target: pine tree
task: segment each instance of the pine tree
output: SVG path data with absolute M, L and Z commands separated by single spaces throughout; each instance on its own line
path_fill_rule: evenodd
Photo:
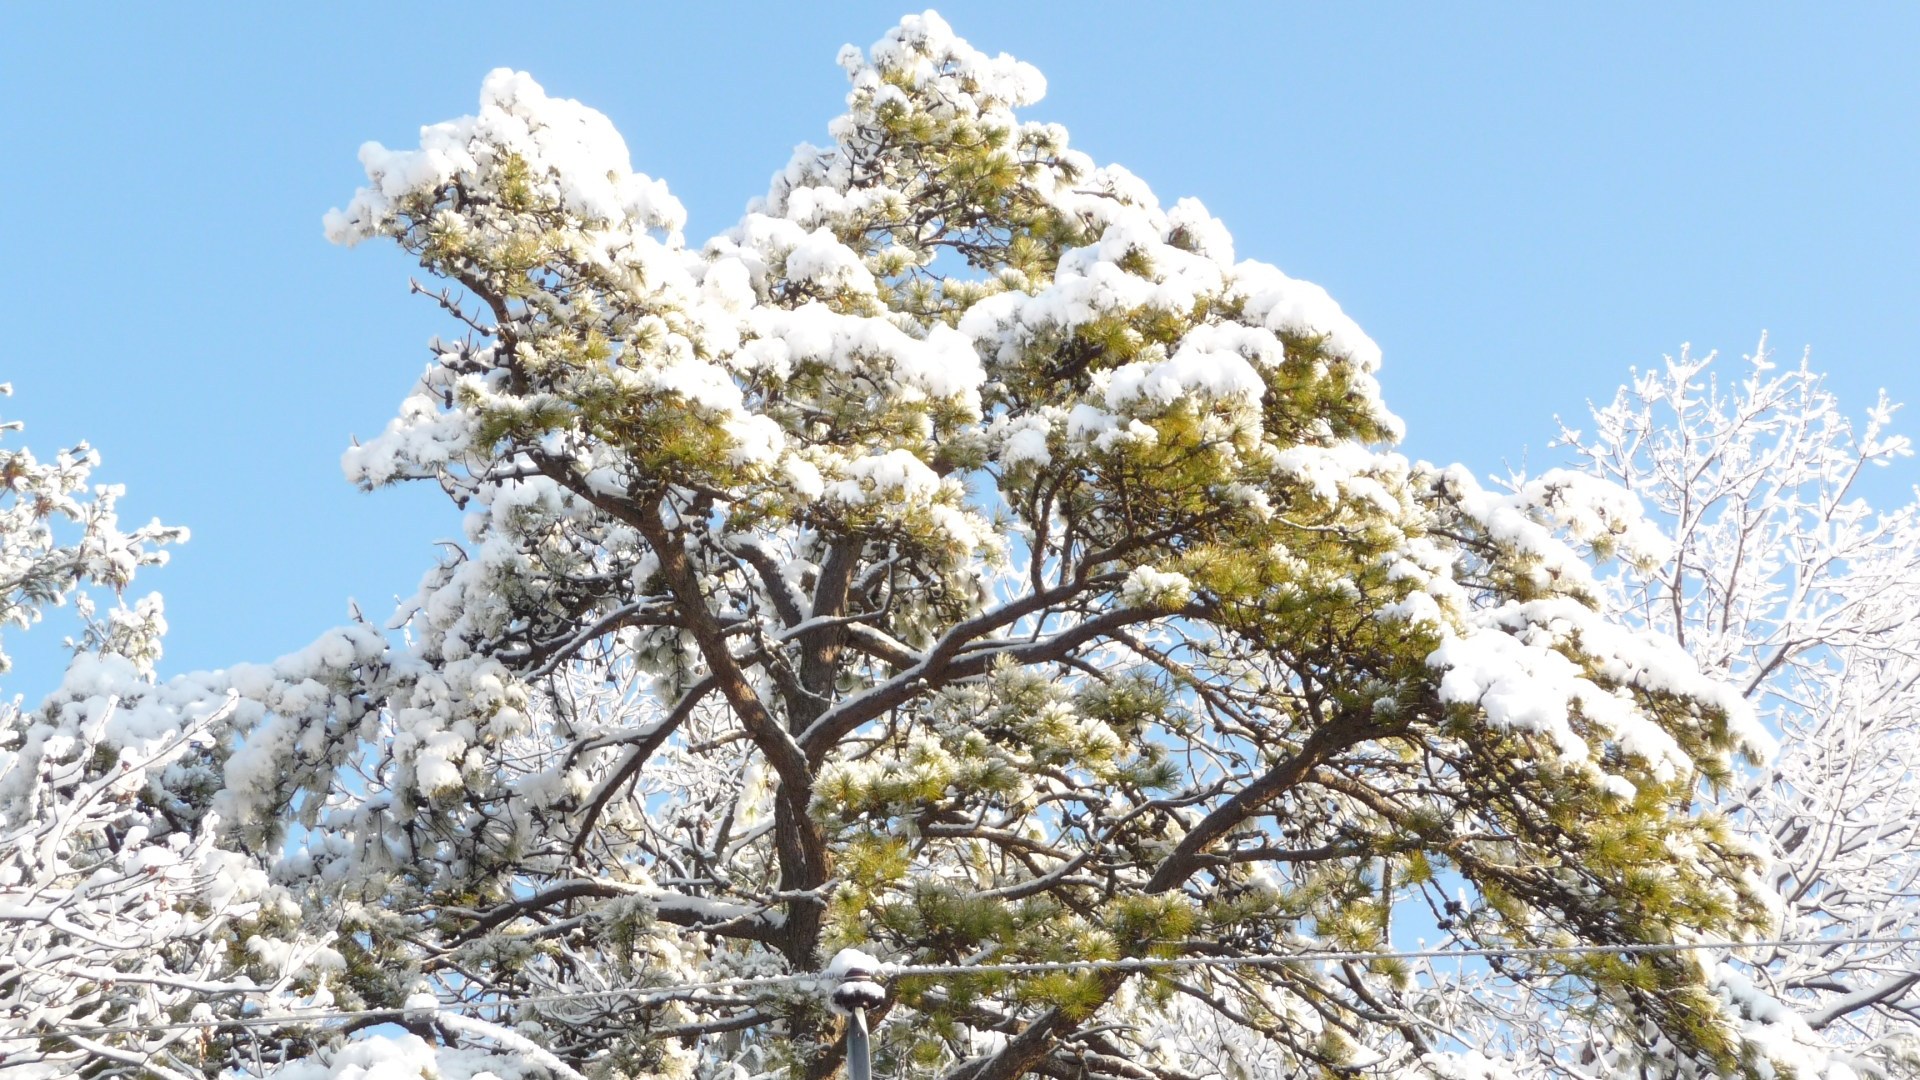
M 1766 741 L 1740 696 L 1703 675 L 1673 642 L 1601 615 L 1591 566 L 1610 557 L 1654 562 L 1665 549 L 1620 489 L 1568 472 L 1505 494 L 1391 451 L 1400 426 L 1377 395 L 1378 349 L 1320 288 L 1235 256 L 1227 230 L 1191 198 L 1167 207 L 1123 168 L 1095 166 L 1058 126 L 1015 118 L 1044 88 L 1032 67 L 973 50 L 930 12 L 841 57 L 852 86 L 829 147 L 803 147 L 734 228 L 694 249 L 666 187 L 636 172 L 607 119 L 506 70 L 486 78 L 477 115 L 423 129 L 418 150 L 363 149 L 370 184 L 326 223 L 336 241 L 393 240 L 442 284 L 427 290 L 458 324 L 389 428 L 345 459 L 359 483 L 434 482 L 465 512 L 464 534 L 397 617 L 405 643 L 355 625 L 278 664 L 131 695 L 133 715 L 219 688 L 241 695 L 212 808 L 300 900 L 308 930 L 334 943 L 300 989 L 354 1008 L 493 1003 L 499 1023 L 422 1022 L 292 1066 L 302 1079 L 388 1057 L 400 1076 L 573 1069 L 590 1076 L 832 1075 L 841 1039 L 819 995 L 799 991 L 584 997 L 590 991 L 819 969 L 843 946 L 899 964 L 1284 955 L 1322 949 L 1386 951 L 1403 901 L 1424 895 L 1449 928 L 1475 945 L 1554 948 L 1717 939 L 1767 926 L 1766 885 L 1723 818 L 1687 812 L 1700 785 L 1728 782 L 1734 753 Z M 882 1074 L 995 1080 L 1030 1074 L 1176 1080 L 1216 1070 L 1155 1025 L 1230 1030 L 1297 1074 L 1460 1072 L 1468 1048 L 1424 1014 L 1406 966 L 1381 961 L 898 980 L 875 1036 Z M 1580 953 L 1502 962 L 1617 1034 L 1621 1070 L 1683 1076 L 1761 1068 L 1693 954 Z

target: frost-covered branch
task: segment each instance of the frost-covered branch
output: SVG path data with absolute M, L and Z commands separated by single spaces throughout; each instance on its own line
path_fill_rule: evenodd
M 1565 428 L 1563 436 L 1591 472 L 1631 490 L 1676 540 L 1662 558 L 1621 563 L 1600 584 L 1608 608 L 1681 641 L 1701 667 L 1738 686 L 1777 739 L 1778 748 L 1765 763 L 1724 779 L 1710 800 L 1769 860 L 1768 883 L 1780 898 L 1770 936 L 1811 939 L 1880 936 L 1920 920 L 1920 836 L 1912 815 L 1920 796 L 1920 649 L 1911 614 L 1920 603 L 1920 502 L 1878 510 L 1862 492 L 1864 476 L 1911 457 L 1910 441 L 1890 431 L 1895 407 L 1883 395 L 1858 422 L 1849 417 L 1804 357 L 1795 366 L 1777 367 L 1764 339 L 1752 357 L 1734 371 L 1686 353 L 1636 377 L 1610 402 L 1594 409 L 1592 434 Z M 1818 1030 L 1834 1047 L 1888 1069 L 1908 1069 L 1920 1037 L 1912 1013 L 1920 949 L 1835 945 L 1764 951 L 1741 966 L 1754 983 L 1746 996 L 1771 997 L 1798 1011 L 1804 1043 Z

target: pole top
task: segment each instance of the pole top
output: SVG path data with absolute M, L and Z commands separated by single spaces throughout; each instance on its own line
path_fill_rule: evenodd
M 856 949 L 842 949 L 833 959 L 823 973 L 829 982 L 828 997 L 829 1008 L 837 1014 L 848 1015 L 876 1007 L 886 1000 L 886 990 L 878 980 L 884 976 L 887 966 L 871 955 Z

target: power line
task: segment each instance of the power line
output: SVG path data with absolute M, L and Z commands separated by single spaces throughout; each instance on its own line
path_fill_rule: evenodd
M 1183 957 L 1012 963 L 985 965 L 929 965 L 889 967 L 881 973 L 885 978 L 996 973 L 1017 974 L 1042 974 L 1080 970 L 1093 971 L 1149 972 L 1160 969 L 1179 970 L 1207 967 L 1275 967 L 1298 963 L 1468 958 L 1638 954 L 1731 950 L 1749 948 L 1900 944 L 1920 944 L 1920 937 L 1863 937 L 1842 939 L 1779 939 L 1741 942 L 1735 941 L 1481 948 L 1475 949 L 1436 949 L 1383 952 L 1362 950 L 1330 951 L 1226 957 L 1187 956 Z
M 1920 937 L 1872 937 L 1517 947 L 1388 951 L 1345 950 L 1225 957 L 1126 958 L 943 965 L 885 965 L 874 975 L 883 979 L 1004 974 L 1010 975 L 1097 972 L 1145 973 L 1202 968 L 1277 967 L 1300 964 L 1388 960 L 1456 959 L 1676 953 L 1764 948 L 1792 948 L 1920 944 Z M 636 1004 L 694 998 L 705 992 L 790 988 L 829 989 L 830 977 L 820 973 L 802 973 L 519 997 L 487 1001 L 436 1002 L 424 1006 L 345 1010 L 308 1010 L 228 1018 L 129 1024 L 110 1026 L 36 1029 L 13 1035 L 0 1032 L 0 1043 L 69 1037 L 92 1038 L 114 1035 L 232 1027 L 244 1028 L 359 1020 L 383 1022 L 430 1018 L 438 1012 L 465 1013 L 480 1010 L 625 998 Z

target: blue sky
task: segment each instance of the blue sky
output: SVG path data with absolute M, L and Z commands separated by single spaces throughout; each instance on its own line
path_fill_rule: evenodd
M 1554 414 L 1570 416 L 1686 341 L 1737 360 L 1767 328 L 1782 360 L 1806 348 L 1856 414 L 1879 389 L 1920 404 L 1920 125 L 1920 6 L 1883 4 L 1824 10 L 1717 5 L 1216 5 L 1181 13 L 1164 3 L 1042 4 L 948 4 L 940 10 L 975 45 L 1035 62 L 1051 90 L 1027 115 L 1066 124 L 1080 149 L 1142 175 L 1166 201 L 1194 194 L 1234 231 L 1238 251 L 1325 285 L 1385 348 L 1385 397 L 1408 423 L 1407 452 L 1495 472 L 1505 463 L 1550 466 Z M 380 431 L 425 361 L 424 341 L 445 327 L 431 303 L 407 295 L 408 266 L 395 251 L 328 247 L 319 215 L 353 195 L 360 141 L 412 146 L 418 126 L 471 112 L 485 71 L 508 64 L 612 116 L 641 171 L 665 179 L 690 210 L 693 242 L 727 226 L 800 140 L 821 141 L 844 91 L 836 48 L 871 42 L 905 10 L 893 4 L 651 5 L 450 5 L 0 5 L 0 292 L 7 316 L 0 375 L 17 389 L 3 409 L 41 452 L 87 437 L 106 455 L 99 479 L 129 485 L 124 516 L 190 525 L 195 537 L 145 583 L 166 593 L 173 630 L 166 671 L 274 657 L 343 619 L 349 596 L 380 618 L 413 586 L 459 518 L 433 490 L 354 492 L 337 463 L 350 437 Z M 8 692 L 41 693 L 55 680 L 54 626 L 22 639 Z M 1920 475 L 1913 465 L 1876 478 L 1875 495 L 1899 498 Z

